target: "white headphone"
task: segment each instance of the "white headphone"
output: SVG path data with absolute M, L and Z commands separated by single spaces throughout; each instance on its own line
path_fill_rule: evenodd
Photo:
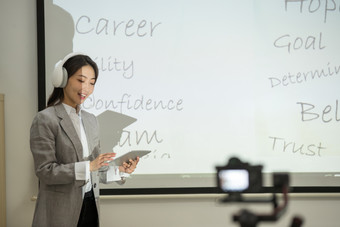
M 74 52 L 65 56 L 63 60 L 59 60 L 55 65 L 54 70 L 52 76 L 52 83 L 55 88 L 63 88 L 66 86 L 68 79 L 68 75 L 67 71 L 63 66 L 66 61 L 72 57 L 78 55 L 83 55 L 83 53 L 78 52 Z

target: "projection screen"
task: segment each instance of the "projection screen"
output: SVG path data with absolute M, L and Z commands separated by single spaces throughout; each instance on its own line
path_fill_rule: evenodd
M 244 0 L 240 1 L 222 0 L 100 0 L 95 1 L 83 0 L 37 0 L 38 8 L 43 9 L 44 20 L 38 20 L 38 36 L 43 37 L 44 43 L 38 43 L 41 49 L 39 59 L 44 62 L 44 73 L 39 75 L 39 91 L 45 93 L 39 97 L 40 106 L 44 106 L 52 90 L 51 75 L 55 63 L 71 52 L 82 52 L 88 54 L 99 66 L 99 76 L 94 92 L 85 102 L 82 108 L 96 115 L 100 123 L 103 153 L 114 151 L 119 155 L 132 150 L 151 150 L 150 154 L 142 158 L 135 172 L 125 185 L 110 184 L 101 186 L 106 189 L 212 188 L 216 187 L 215 176 L 215 166 L 226 164 L 229 158 L 235 156 L 250 163 L 263 165 L 265 174 L 281 171 L 290 172 L 292 187 L 334 187 L 340 189 L 340 113 L 339 109 L 340 61 L 340 1 L 286 0 Z

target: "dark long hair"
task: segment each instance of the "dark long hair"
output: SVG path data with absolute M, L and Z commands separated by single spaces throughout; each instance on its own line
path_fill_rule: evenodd
M 95 81 L 97 81 L 98 75 L 98 69 L 97 65 L 91 58 L 86 55 L 77 55 L 72 57 L 65 62 L 63 66 L 66 70 L 68 74 L 68 78 L 69 78 L 73 75 L 82 67 L 88 65 L 90 65 L 93 69 L 95 73 Z M 54 88 L 54 89 L 48 100 L 47 105 L 47 107 L 53 106 L 58 104 L 62 102 L 64 98 L 64 95 L 63 88 Z

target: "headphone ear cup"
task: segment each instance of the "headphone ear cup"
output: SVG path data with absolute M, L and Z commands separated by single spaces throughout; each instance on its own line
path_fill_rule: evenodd
M 85 55 L 80 52 L 73 52 L 75 53 L 71 53 L 65 56 L 63 60 L 58 61 L 55 65 L 55 67 L 52 76 L 52 83 L 55 88 L 64 88 L 67 84 L 68 79 L 68 75 L 67 71 L 63 66 L 66 61 L 72 57 L 78 55 Z
M 54 69 L 52 77 L 52 83 L 55 88 L 57 88 L 61 87 L 62 84 L 63 86 L 64 74 L 63 65 L 63 61 L 61 60 L 57 62 Z
M 68 75 L 67 71 L 63 66 L 62 69 L 62 81 L 60 87 L 62 88 L 66 87 L 68 79 Z

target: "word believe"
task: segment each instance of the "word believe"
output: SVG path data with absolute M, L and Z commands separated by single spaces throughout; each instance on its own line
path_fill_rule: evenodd
M 319 112 L 315 109 L 315 105 L 308 103 L 301 102 L 297 102 L 298 106 L 299 104 L 301 108 L 301 121 L 305 122 L 306 121 L 311 121 L 316 120 L 320 118 L 323 123 L 328 123 L 333 121 L 338 122 L 340 121 L 339 110 L 338 100 L 336 100 L 334 105 L 332 108 L 332 105 L 327 105 Z
M 101 18 L 93 21 L 89 16 L 83 15 L 78 18 L 75 27 L 77 33 L 81 34 L 85 34 L 108 35 L 118 36 L 119 35 L 125 37 L 152 37 L 157 29 L 162 23 L 160 22 L 155 23 L 151 21 L 149 22 L 145 20 L 136 21 L 132 19 L 125 21 L 118 21 L 114 20 L 112 21 L 106 18 Z

